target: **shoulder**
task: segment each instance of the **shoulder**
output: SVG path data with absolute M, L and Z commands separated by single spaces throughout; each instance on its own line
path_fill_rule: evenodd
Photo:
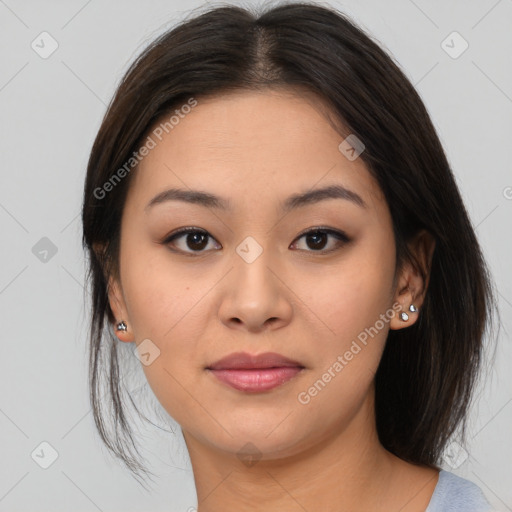
M 439 474 L 439 479 L 429 504 L 425 512 L 490 512 L 493 510 L 488 502 L 479 486 L 472 482 L 447 471 L 441 470 Z

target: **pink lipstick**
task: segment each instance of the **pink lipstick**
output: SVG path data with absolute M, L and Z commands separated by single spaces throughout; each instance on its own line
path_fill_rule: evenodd
M 276 353 L 265 353 L 257 355 L 253 355 L 246 353 L 233 353 L 206 368 L 218 379 L 228 385 L 238 390 L 248 392 L 260 392 L 272 389 L 286 382 L 301 372 L 305 367 L 298 362 L 290 359 Z

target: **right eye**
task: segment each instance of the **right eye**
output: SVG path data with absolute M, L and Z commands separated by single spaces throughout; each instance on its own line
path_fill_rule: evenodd
M 215 240 L 207 231 L 192 227 L 185 227 L 187 228 L 182 228 L 170 234 L 162 243 L 169 246 L 170 245 L 177 247 L 177 250 L 170 248 L 173 252 L 181 252 L 190 255 L 206 252 L 204 249 L 208 246 L 209 239 Z M 176 241 L 180 241 L 181 247 L 179 245 Z

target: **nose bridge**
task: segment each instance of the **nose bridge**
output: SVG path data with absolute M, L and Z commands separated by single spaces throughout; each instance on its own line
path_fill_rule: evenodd
M 276 288 L 275 278 L 269 268 L 272 264 L 271 251 L 265 248 L 252 236 L 248 236 L 235 248 L 236 256 L 234 259 L 234 278 L 237 284 L 236 288 L 237 296 L 255 297 L 253 299 L 256 303 L 258 298 L 262 301 L 276 296 L 279 292 Z
M 276 263 L 271 251 L 266 249 L 252 236 L 247 236 L 235 249 L 236 253 L 233 259 L 233 268 L 229 277 L 229 281 L 224 289 L 220 310 L 220 314 L 223 322 L 230 325 L 238 325 L 243 324 L 248 330 L 258 330 L 271 320 L 273 325 L 283 324 L 289 321 L 291 314 L 291 305 L 286 293 L 286 287 L 282 286 L 277 276 Z

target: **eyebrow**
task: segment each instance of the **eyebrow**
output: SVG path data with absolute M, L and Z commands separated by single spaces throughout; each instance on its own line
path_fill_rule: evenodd
M 328 199 L 340 199 L 347 200 L 361 207 L 366 208 L 366 204 L 358 194 L 340 185 L 331 185 L 326 187 L 292 195 L 287 198 L 281 205 L 281 209 L 285 212 Z M 173 188 L 164 191 L 156 195 L 145 207 L 146 212 L 155 205 L 170 201 L 180 201 L 188 203 L 201 205 L 207 207 L 227 211 L 232 209 L 230 200 L 208 193 L 196 190 L 189 190 Z

